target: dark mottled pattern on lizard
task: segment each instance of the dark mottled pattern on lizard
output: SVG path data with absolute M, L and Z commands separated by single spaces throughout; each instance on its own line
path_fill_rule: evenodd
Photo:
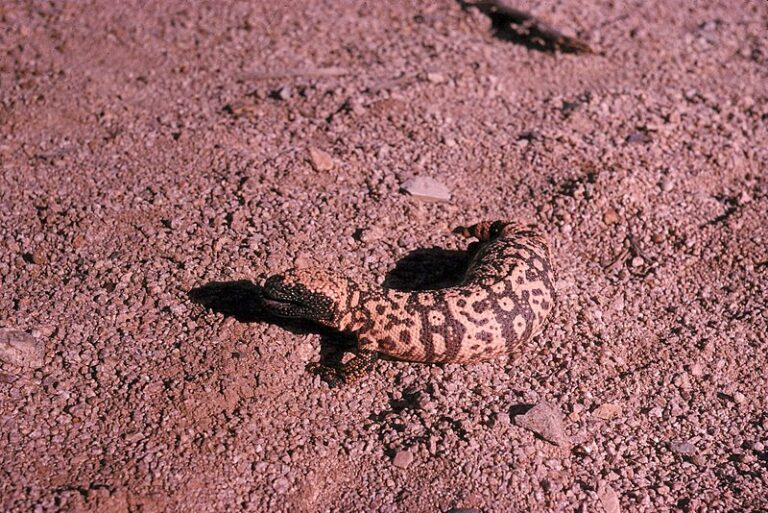
M 348 279 L 319 269 L 294 269 L 268 278 L 264 285 L 264 308 L 278 316 L 307 319 L 358 336 L 358 355 L 339 369 L 314 365 L 312 369 L 332 384 L 348 381 L 371 367 L 379 353 L 405 361 L 436 363 L 472 363 L 508 354 L 540 332 L 555 301 L 554 276 L 549 249 L 543 237 L 531 226 L 496 221 L 480 223 L 453 231 L 467 237 L 475 237 L 480 241 L 461 283 L 457 286 L 442 289 L 413 292 L 367 289 Z

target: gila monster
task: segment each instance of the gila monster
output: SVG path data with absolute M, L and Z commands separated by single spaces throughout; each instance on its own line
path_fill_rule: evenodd
M 333 386 L 349 382 L 371 369 L 379 354 L 405 361 L 432 363 L 472 363 L 508 354 L 540 332 L 555 301 L 555 280 L 549 248 L 543 237 L 531 225 L 494 221 L 455 229 L 454 233 L 479 239 L 471 247 L 472 257 L 461 282 L 456 286 L 441 289 L 409 292 L 389 289 L 368 289 L 349 279 L 320 269 L 293 269 L 270 277 L 264 282 L 262 302 L 265 311 L 280 317 L 308 320 L 358 337 L 355 357 L 338 367 L 311 364 L 307 367 Z

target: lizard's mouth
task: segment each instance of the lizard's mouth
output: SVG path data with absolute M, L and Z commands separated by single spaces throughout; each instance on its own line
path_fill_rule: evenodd
M 274 313 L 283 312 L 289 312 L 293 309 L 299 309 L 303 307 L 302 303 L 295 301 L 284 299 L 275 298 L 269 297 L 262 297 L 262 304 Z

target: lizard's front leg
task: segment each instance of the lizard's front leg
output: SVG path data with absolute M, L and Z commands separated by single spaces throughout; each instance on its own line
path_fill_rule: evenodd
M 458 234 L 466 238 L 473 237 L 477 238 L 481 242 L 486 242 L 495 238 L 508 223 L 500 221 L 495 221 L 491 222 L 487 221 L 485 222 L 481 222 L 467 227 L 459 226 L 453 229 L 453 233 Z
M 347 362 L 337 366 L 324 365 L 320 363 L 311 363 L 307 365 L 307 370 L 312 373 L 318 375 L 332 388 L 345 384 L 350 384 L 363 376 L 372 369 L 379 356 L 379 352 L 366 350 L 358 350 L 354 357 Z

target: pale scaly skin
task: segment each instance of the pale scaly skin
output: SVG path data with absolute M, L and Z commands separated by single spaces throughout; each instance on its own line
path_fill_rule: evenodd
M 540 332 L 555 301 L 554 276 L 549 249 L 543 238 L 531 227 L 497 221 L 481 223 L 454 231 L 465 236 L 478 238 L 480 243 L 460 285 L 437 290 L 410 292 L 391 290 L 367 290 L 350 280 L 318 269 L 296 269 L 271 277 L 264 285 L 265 296 L 291 300 L 289 305 L 268 303 L 266 308 L 277 315 L 305 318 L 358 336 L 358 356 L 337 370 L 316 366 L 314 370 L 331 383 L 347 382 L 355 375 L 370 369 L 378 353 L 406 361 L 433 363 L 473 363 L 508 354 Z

